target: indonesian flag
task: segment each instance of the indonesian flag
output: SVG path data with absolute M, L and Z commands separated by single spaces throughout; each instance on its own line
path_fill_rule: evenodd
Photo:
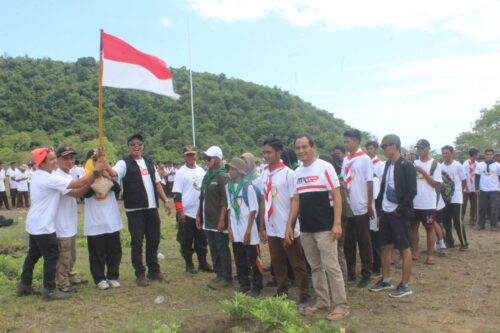
M 144 53 L 136 49 L 127 43 L 111 35 L 102 32 L 103 64 L 103 86 L 119 88 L 126 88 L 147 91 L 166 96 L 176 100 L 181 97 L 174 92 L 173 85 L 172 75 L 164 61 L 156 57 Z

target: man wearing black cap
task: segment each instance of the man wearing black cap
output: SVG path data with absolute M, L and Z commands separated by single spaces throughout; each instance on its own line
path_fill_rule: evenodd
M 419 159 L 413 162 L 417 173 L 417 194 L 413 201 L 415 212 L 415 216 L 411 222 L 411 244 L 413 259 L 417 261 L 419 253 L 419 233 L 418 231 L 420 223 L 425 227 L 427 238 L 427 253 L 426 264 L 434 264 L 434 247 L 436 240 L 436 235 L 434 227 L 436 210 L 438 201 L 438 194 L 436 190 L 442 182 L 441 169 L 441 165 L 429 155 L 430 149 L 430 144 L 428 140 L 424 139 L 420 139 L 415 146 L 419 155 Z
M 196 228 L 196 216 L 199 205 L 199 198 L 201 190 L 202 181 L 205 175 L 205 170 L 196 164 L 197 156 L 196 149 L 188 146 L 183 149 L 185 163 L 176 174 L 173 186 L 173 192 L 178 226 L 177 239 L 181 247 L 180 251 L 186 263 L 186 272 L 193 274 L 197 273 L 193 263 L 192 256 L 195 251 L 198 258 L 198 269 L 203 271 L 214 272 L 206 261 L 207 249 L 207 240 L 203 231 Z
M 56 283 L 58 288 L 64 292 L 72 292 L 77 290 L 70 285 L 86 283 L 88 281 L 78 278 L 74 268 L 76 257 L 76 239 L 78 219 L 78 215 L 77 200 L 74 195 L 83 194 L 89 189 L 89 185 L 81 189 L 81 193 L 72 193 L 72 196 L 66 194 L 61 196 L 55 220 L 55 226 L 57 239 L 58 243 L 59 255 L 56 268 Z M 70 173 L 74 165 L 74 158 L 76 153 L 70 146 L 62 146 L 56 153 L 58 168 L 54 172 L 54 174 L 69 181 L 74 180 Z
M 149 285 L 148 279 L 160 281 L 164 280 L 158 261 L 157 255 L 160 239 L 160 219 L 157 208 L 159 197 L 164 203 L 164 207 L 170 216 L 170 209 L 169 203 L 161 185 L 161 179 L 152 162 L 143 157 L 143 137 L 139 134 L 134 134 L 127 139 L 129 156 L 119 161 L 113 168 L 114 172 L 111 176 L 120 178 L 123 185 L 123 197 L 128 223 L 129 231 L 131 235 L 131 252 L 132 262 L 135 272 L 137 285 L 145 287 Z M 146 240 L 146 264 L 149 269 L 146 277 L 145 268 L 143 264 L 142 251 L 144 237 Z
M 402 260 L 402 277 L 401 282 L 396 289 L 390 292 L 388 296 L 399 298 L 413 293 L 408 283 L 411 273 L 412 259 L 409 236 L 410 236 L 409 219 L 414 217 L 413 204 L 413 199 L 417 193 L 416 174 L 415 168 L 411 162 L 404 159 L 401 155 L 401 142 L 398 136 L 390 134 L 383 138 L 381 146 L 387 161 L 381 183 L 381 189 L 376 200 L 376 206 L 380 214 L 379 228 L 382 262 L 382 277 L 370 290 L 376 292 L 393 288 L 390 275 L 390 261 L 394 247 L 399 250 Z

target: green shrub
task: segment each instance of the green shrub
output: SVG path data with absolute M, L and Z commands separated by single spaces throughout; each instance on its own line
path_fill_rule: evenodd
M 251 311 L 252 315 L 268 328 L 276 328 L 283 327 L 286 323 L 293 324 L 298 322 L 298 313 L 296 304 L 286 298 L 286 295 L 281 297 L 270 297 L 259 300 Z
M 250 318 L 252 314 L 252 311 L 258 301 L 257 299 L 247 296 L 242 293 L 236 293 L 232 300 L 223 300 L 222 305 L 224 310 L 231 318 L 240 320 Z
M 20 275 L 21 271 L 21 267 L 19 264 L 13 257 L 5 255 L 0 255 L 0 274 L 12 279 L 16 278 L 17 279 Z

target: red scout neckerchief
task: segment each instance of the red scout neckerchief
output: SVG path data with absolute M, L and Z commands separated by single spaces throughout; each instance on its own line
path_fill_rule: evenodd
M 351 177 L 351 170 L 352 164 L 354 161 L 354 159 L 365 154 L 361 149 L 357 149 L 359 150 L 354 154 L 348 153 L 347 160 L 348 161 L 344 170 L 344 181 L 346 188 L 347 192 L 350 193 L 351 188 L 351 184 L 350 184 L 352 180 Z
M 272 197 L 272 176 L 276 173 L 283 169 L 286 165 L 281 161 L 273 168 L 269 167 L 268 171 L 268 175 L 267 177 L 265 193 L 264 194 L 265 202 L 269 204 L 269 209 L 268 207 L 266 214 L 267 212 L 268 221 L 271 216 L 273 212 L 273 201 L 274 201 Z

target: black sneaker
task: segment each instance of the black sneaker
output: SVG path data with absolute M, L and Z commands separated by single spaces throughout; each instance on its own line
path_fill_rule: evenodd
M 253 297 L 255 298 L 259 296 L 260 294 L 260 290 L 258 289 L 252 289 L 247 292 L 246 293 L 247 296 Z
M 16 295 L 19 297 L 31 295 L 36 294 L 40 294 L 40 292 L 35 291 L 32 286 L 27 286 L 19 282 L 19 283 L 16 290 Z
M 212 267 L 205 261 L 203 261 L 199 263 L 198 268 L 199 271 L 208 272 L 213 273 L 214 271 Z
M 192 274 L 197 274 L 198 272 L 193 265 L 187 265 L 186 268 L 186 272 Z
M 305 294 L 301 294 L 299 298 L 299 300 L 298 305 L 297 305 L 299 309 L 305 309 L 309 304 L 309 295 Z
M 45 289 L 43 293 L 43 299 L 48 301 L 53 300 L 62 300 L 70 298 L 73 296 L 72 293 L 69 293 L 63 292 L 56 288 L 57 289 L 51 290 Z
M 413 294 L 412 293 L 412 291 L 409 285 L 405 287 L 400 283 L 397 288 L 389 293 L 389 296 L 395 298 L 401 298 L 405 296 Z
M 358 288 L 366 288 L 372 281 L 373 280 L 369 277 L 363 277 L 359 282 L 357 285 Z
M 468 250 L 468 245 L 461 245 L 460 247 L 460 251 L 463 251 L 461 252 Z
M 376 284 L 369 288 L 369 290 L 373 292 L 377 292 L 393 288 L 393 285 L 389 282 L 384 282 L 382 278 L 376 283 Z

